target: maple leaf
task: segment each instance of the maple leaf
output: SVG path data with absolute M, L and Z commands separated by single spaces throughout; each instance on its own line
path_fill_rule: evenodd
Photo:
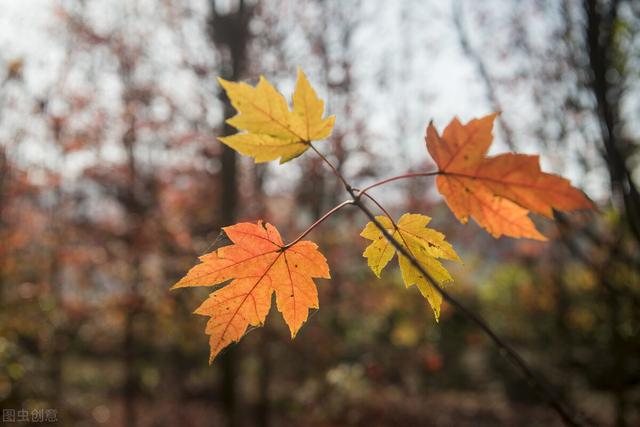
M 418 214 L 403 214 L 395 226 L 389 217 L 383 216 L 377 216 L 376 218 L 392 236 L 406 248 L 409 252 L 441 286 L 447 284 L 453 280 L 450 274 L 437 259 L 460 261 L 460 259 L 450 244 L 446 242 L 443 234 L 426 226 L 432 218 Z M 395 247 L 387 240 L 373 222 L 369 222 L 359 235 L 373 242 L 365 250 L 363 255 L 367 260 L 369 266 L 376 276 L 380 278 L 380 273 L 391 260 L 396 253 Z M 439 319 L 442 296 L 429 282 L 411 263 L 405 256 L 398 254 L 399 263 L 402 277 L 404 282 L 407 287 L 415 284 L 433 309 L 436 319 Z
M 286 100 L 262 75 L 255 88 L 245 83 L 235 83 L 219 78 L 219 82 L 225 90 L 234 108 L 238 111 L 237 115 L 227 120 L 227 123 L 239 130 L 245 132 L 217 138 L 222 142 L 243 154 L 254 158 L 257 163 L 270 161 L 279 158 L 281 164 L 299 156 L 309 148 L 312 141 L 325 139 L 331 134 L 335 120 L 335 115 L 323 119 L 324 109 L 324 102 L 319 98 L 302 70 L 298 69 L 297 83 L 293 95 L 293 111 L 290 110 Z
M 325 258 L 318 250 L 316 244 L 310 241 L 300 241 L 290 247 L 285 246 L 276 228 L 270 224 L 260 221 L 256 223 L 240 223 L 223 229 L 232 243 L 200 257 L 201 263 L 193 267 L 172 289 L 199 286 L 211 286 L 232 280 L 229 284 L 213 292 L 194 313 L 210 317 L 205 331 L 210 337 L 210 364 L 221 350 L 233 342 L 239 341 L 249 326 L 262 326 L 271 306 L 272 295 L 275 291 L 277 308 L 281 312 L 293 338 L 307 318 L 309 309 L 318 307 L 317 288 L 312 278 L 330 278 L 329 269 Z
M 547 240 L 536 228 L 528 214 L 534 212 L 553 219 L 553 209 L 564 211 L 593 208 L 592 202 L 579 190 L 571 186 L 570 181 L 559 176 L 541 171 L 538 156 L 508 153 L 491 157 L 486 155 L 493 140 L 492 131 L 496 113 L 474 120 L 464 125 L 455 117 L 440 136 L 431 122 L 428 126 L 425 138 L 427 148 L 439 168 L 436 185 L 448 205 L 461 223 L 468 223 L 469 216 L 496 238 L 504 235 L 517 238 L 524 237 L 540 240 Z

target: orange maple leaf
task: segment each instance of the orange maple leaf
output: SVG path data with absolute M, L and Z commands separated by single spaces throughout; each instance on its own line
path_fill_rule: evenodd
M 486 155 L 493 139 L 492 130 L 497 112 L 479 119 L 475 119 L 464 125 L 455 117 L 440 136 L 431 122 L 428 126 L 425 138 L 427 148 L 439 168 L 436 185 L 448 205 L 460 222 L 467 223 L 469 216 L 496 238 L 504 235 L 517 238 L 524 237 L 540 240 L 547 240 L 536 228 L 527 214 L 531 211 L 553 219 L 553 209 L 564 211 L 593 208 L 592 202 L 579 190 L 571 186 L 570 181 L 559 176 L 541 171 L 538 156 L 508 153 L 491 157 Z
M 173 288 L 216 285 L 231 280 L 229 284 L 213 292 L 194 313 L 210 317 L 205 331 L 210 337 L 210 364 L 221 350 L 233 342 L 239 341 L 249 326 L 262 326 L 271 306 L 272 295 L 275 291 L 277 308 L 283 315 L 293 338 L 307 319 L 309 308 L 318 308 L 318 294 L 313 278 L 330 278 L 329 269 L 325 258 L 317 249 L 317 245 L 310 241 L 301 241 L 289 247 L 285 246 L 276 228 L 270 224 L 260 221 L 256 223 L 240 223 L 223 229 L 232 243 L 200 257 L 201 263 L 193 267 Z

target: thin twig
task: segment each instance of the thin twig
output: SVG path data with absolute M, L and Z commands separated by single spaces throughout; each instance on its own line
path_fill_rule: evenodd
M 365 192 L 361 192 L 363 193 L 358 193 L 365 196 L 371 200 L 387 217 L 389 219 L 396 230 L 398 229 L 398 227 L 393 218 L 389 213 L 374 197 L 369 194 Z
M 378 186 L 383 185 L 390 182 L 398 180 L 419 177 L 428 177 L 438 175 L 440 174 L 440 171 L 431 171 L 433 172 L 410 173 L 400 175 L 384 179 L 376 182 L 358 191 L 358 195 L 363 195 L 369 190 Z
M 288 248 L 294 245 L 300 241 L 314 229 L 331 216 L 345 206 L 353 204 L 353 200 L 345 200 L 327 212 L 310 226 L 304 231 L 295 239 L 291 242 L 283 246 L 282 249 Z
M 336 177 L 342 182 L 346 190 L 348 191 L 352 188 L 351 187 L 344 177 L 330 161 L 321 153 L 317 149 L 313 144 L 309 143 L 309 145 L 324 162 L 333 172 Z

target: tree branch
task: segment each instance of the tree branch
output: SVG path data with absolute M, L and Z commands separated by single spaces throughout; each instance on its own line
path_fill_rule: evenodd
M 427 280 L 431 286 L 439 292 L 444 300 L 456 308 L 459 312 L 482 330 L 494 343 L 498 348 L 501 354 L 518 369 L 530 385 L 559 416 L 567 426 L 580 426 L 593 423 L 587 420 L 583 422 L 579 421 L 577 415 L 554 391 L 542 377 L 535 373 L 523 358 L 508 344 L 500 338 L 482 318 L 466 307 L 446 291 L 440 287 L 432 276 L 408 250 L 388 232 L 386 228 L 377 220 L 375 216 L 362 202 L 362 195 L 369 197 L 366 192 L 370 189 L 399 179 L 421 176 L 431 176 L 439 173 L 435 172 L 402 175 L 386 179 L 373 184 L 361 190 L 355 190 L 329 160 L 311 145 L 314 150 L 331 169 L 339 180 L 344 184 L 346 190 L 350 195 L 352 199 L 341 203 L 328 212 L 309 228 L 312 229 L 341 208 L 349 204 L 358 207 L 381 232 L 386 239 L 393 245 L 397 252 L 408 259 L 412 266 L 418 270 Z M 291 243 L 287 247 L 298 241 L 311 230 L 308 230 Z M 382 208 L 376 200 L 373 202 Z M 386 210 L 382 209 L 387 215 Z
M 546 402 L 562 419 L 567 426 L 578 426 L 582 425 L 573 413 L 566 406 L 546 382 L 541 379 L 528 365 L 520 355 L 497 335 L 484 320 L 463 305 L 446 291 L 440 287 L 428 271 L 416 260 L 414 256 L 401 245 L 384 227 L 375 217 L 375 215 L 354 195 L 354 205 L 360 209 L 381 232 L 397 251 L 408 259 L 414 268 L 416 268 L 441 295 L 443 299 L 453 306 L 486 334 L 499 349 L 501 354 L 515 366 L 519 369 L 530 385 L 539 392 Z

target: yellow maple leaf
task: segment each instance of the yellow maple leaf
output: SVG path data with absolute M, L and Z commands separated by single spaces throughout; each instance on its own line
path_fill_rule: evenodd
M 441 286 L 453 280 L 450 274 L 437 259 L 461 261 L 451 245 L 447 242 L 443 234 L 425 226 L 432 220 L 428 216 L 416 214 L 403 214 L 397 224 L 397 229 L 388 217 L 384 216 L 375 217 L 395 239 L 402 244 L 437 282 Z M 395 247 L 387 240 L 375 224 L 369 222 L 360 235 L 373 242 L 365 250 L 363 255 L 367 260 L 369 266 L 376 276 L 380 277 L 380 273 L 391 260 L 396 253 Z M 398 254 L 400 268 L 403 281 L 407 287 L 415 284 L 431 306 L 437 320 L 439 319 L 442 296 L 411 263 L 405 256 Z
M 302 155 L 310 146 L 310 142 L 327 138 L 332 132 L 336 116 L 324 117 L 324 102 L 319 98 L 302 70 L 298 68 L 298 77 L 293 96 L 293 110 L 290 110 L 286 100 L 262 75 L 257 85 L 253 87 L 245 83 L 230 82 L 220 78 L 219 82 L 225 90 L 233 106 L 239 113 L 226 122 L 239 130 L 244 132 L 217 138 L 223 143 L 243 154 L 254 158 L 257 163 L 270 161 L 280 158 L 280 164 Z

